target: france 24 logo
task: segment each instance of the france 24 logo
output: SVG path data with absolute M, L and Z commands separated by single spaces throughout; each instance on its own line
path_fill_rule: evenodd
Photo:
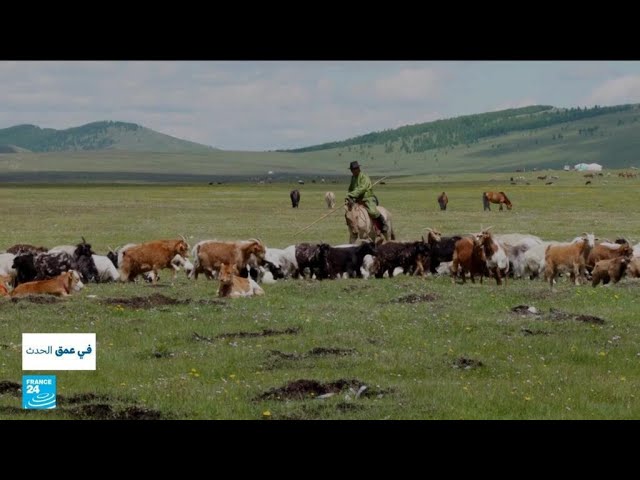
M 23 375 L 22 388 L 22 403 L 23 409 L 52 409 L 56 408 L 56 375 Z

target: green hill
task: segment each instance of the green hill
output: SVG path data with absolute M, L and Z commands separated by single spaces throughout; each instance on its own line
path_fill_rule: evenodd
M 488 137 L 500 136 L 515 132 L 538 129 L 597 117 L 614 113 L 638 110 L 638 105 L 625 105 L 606 107 L 559 109 L 551 106 L 539 105 L 480 114 L 471 115 L 406 126 L 367 134 L 341 141 L 283 151 L 298 152 L 305 152 L 363 145 L 384 145 L 386 154 L 396 151 L 411 153 L 417 153 L 438 148 L 452 147 L 477 143 Z
M 0 130 L 0 144 L 19 152 L 0 155 L 0 182 L 47 182 L 70 181 L 97 182 L 176 182 L 265 181 L 288 181 L 303 179 L 348 181 L 348 163 L 357 159 L 363 166 L 365 172 L 373 176 L 410 176 L 420 181 L 457 173 L 513 172 L 520 170 L 562 169 L 564 165 L 599 162 L 606 169 L 640 168 L 640 105 L 621 105 L 612 107 L 584 109 L 562 109 L 546 106 L 536 106 L 455 118 L 372 133 L 347 140 L 289 151 L 250 152 L 217 150 L 166 136 L 135 125 L 106 122 L 79 127 L 84 136 L 72 135 L 76 129 L 66 130 L 68 138 L 94 138 L 88 133 L 93 128 L 118 132 L 122 141 L 97 150 L 89 150 L 87 146 L 95 147 L 99 140 L 92 140 L 81 149 L 75 142 L 75 151 L 62 151 L 51 148 L 44 150 L 45 141 L 39 144 L 18 141 L 19 135 L 5 136 L 12 129 L 25 135 L 59 138 L 60 132 L 29 126 Z M 147 140 L 136 142 L 136 133 Z M 193 150 L 185 150 L 188 145 L 195 146 Z
M 11 147 L 37 152 L 119 150 L 137 152 L 181 152 L 200 153 L 212 151 L 212 147 L 175 138 L 132 123 L 108 121 L 100 121 L 91 123 L 78 127 L 61 130 L 40 127 L 33 125 L 18 125 L 0 130 L 0 146 L 6 148 L 0 149 L 0 153 L 11 153 Z

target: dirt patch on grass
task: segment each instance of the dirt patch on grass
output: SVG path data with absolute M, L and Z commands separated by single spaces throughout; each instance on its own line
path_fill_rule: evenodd
M 392 389 L 369 388 L 364 382 L 356 379 L 342 379 L 332 382 L 322 382 L 315 380 L 302 379 L 292 381 L 281 387 L 277 388 L 273 388 L 254 398 L 254 401 L 269 400 L 297 400 L 312 399 L 324 396 L 326 398 L 344 391 L 348 391 L 353 398 L 377 396 L 379 398 L 384 394 L 393 393 Z
M 467 370 L 469 369 L 476 368 L 480 367 L 484 365 L 481 361 L 464 357 L 460 357 L 455 360 L 453 364 L 453 368 L 459 368 Z
M 540 314 L 539 310 L 535 307 L 527 305 L 519 305 L 512 308 L 511 309 L 512 312 L 522 315 L 538 315 Z
M 575 314 L 561 311 L 552 307 L 550 308 L 548 313 L 542 313 L 540 310 L 533 306 L 523 305 L 519 305 L 512 308 L 511 312 L 515 313 L 521 316 L 534 316 L 539 319 L 556 321 L 575 320 L 587 323 L 604 324 L 606 321 L 602 318 L 596 316 L 581 314 Z
M 151 356 L 154 358 L 171 358 L 175 357 L 175 353 L 168 351 L 159 350 L 152 352 Z
M 604 324 L 605 320 L 597 316 L 585 315 L 580 314 L 580 315 L 573 316 L 575 320 L 588 323 L 600 324 Z
M 258 396 L 255 400 L 285 400 L 289 399 L 298 400 L 313 398 L 330 393 L 338 393 L 349 388 L 359 389 L 364 383 L 354 379 L 350 380 L 342 379 L 332 382 L 323 383 L 316 380 L 301 379 L 292 381 L 281 387 L 271 389 Z
M 191 299 L 178 300 L 158 293 L 154 293 L 146 297 L 114 298 L 108 298 L 101 301 L 101 303 L 111 305 L 118 305 L 131 308 L 152 308 L 160 306 L 190 304 Z
M 425 294 L 411 294 L 392 300 L 391 303 L 411 303 L 409 304 L 424 302 L 431 302 L 436 300 L 437 296 L 435 294 L 427 293 Z
M 58 412 L 83 420 L 154 420 L 169 419 L 173 417 L 156 410 L 134 404 L 124 399 L 108 395 L 104 395 L 87 392 L 68 396 L 57 394 L 57 408 L 53 411 L 54 416 Z M 2 379 L 0 383 L 0 394 L 7 393 L 17 396 L 22 388 L 18 383 Z M 13 407 L 0 407 L 0 412 L 12 415 L 28 415 L 37 410 L 24 409 Z
M 12 303 L 17 303 L 23 301 L 27 301 L 31 303 L 40 304 L 51 304 L 60 302 L 64 300 L 55 296 L 37 295 L 30 295 L 23 297 L 12 297 L 11 300 Z
M 2 380 L 0 383 L 0 394 L 8 394 L 18 396 L 21 391 L 21 385 L 15 382 L 7 380 Z
M 549 314 L 549 319 L 554 320 L 574 320 L 581 321 L 586 323 L 603 324 L 607 321 L 599 317 L 590 315 L 578 314 L 574 314 L 565 312 L 552 308 L 551 307 Z
M 523 335 L 527 336 L 538 335 L 547 335 L 550 333 L 549 332 L 541 330 L 533 330 L 526 328 L 522 328 L 521 330 L 523 334 Z
M 224 333 L 211 337 L 201 335 L 194 331 L 191 338 L 196 341 L 205 341 L 211 343 L 216 339 L 227 338 L 248 338 L 272 336 L 277 335 L 294 334 L 298 334 L 302 328 L 299 327 L 289 327 L 283 330 L 271 329 L 264 329 L 260 332 L 248 332 L 244 331 Z
M 319 357 L 332 355 L 343 356 L 352 355 L 358 352 L 354 349 L 329 348 L 321 347 L 317 347 L 303 354 L 287 353 L 276 350 L 270 350 L 269 353 L 274 356 L 282 359 L 293 360 L 299 360 L 312 357 Z

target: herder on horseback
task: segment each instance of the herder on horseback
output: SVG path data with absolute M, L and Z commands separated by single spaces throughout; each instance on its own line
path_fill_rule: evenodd
M 349 166 L 352 176 L 345 202 L 357 202 L 364 205 L 373 221 L 377 223 L 379 230 L 383 233 L 388 232 L 388 226 L 383 216 L 377 208 L 377 199 L 373 193 L 372 188 L 372 183 L 368 175 L 361 172 L 359 163 L 356 161 L 352 161 Z

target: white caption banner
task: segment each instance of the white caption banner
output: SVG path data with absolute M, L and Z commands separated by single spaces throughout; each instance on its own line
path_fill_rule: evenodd
M 22 333 L 22 370 L 96 370 L 96 363 L 97 349 L 95 333 Z

